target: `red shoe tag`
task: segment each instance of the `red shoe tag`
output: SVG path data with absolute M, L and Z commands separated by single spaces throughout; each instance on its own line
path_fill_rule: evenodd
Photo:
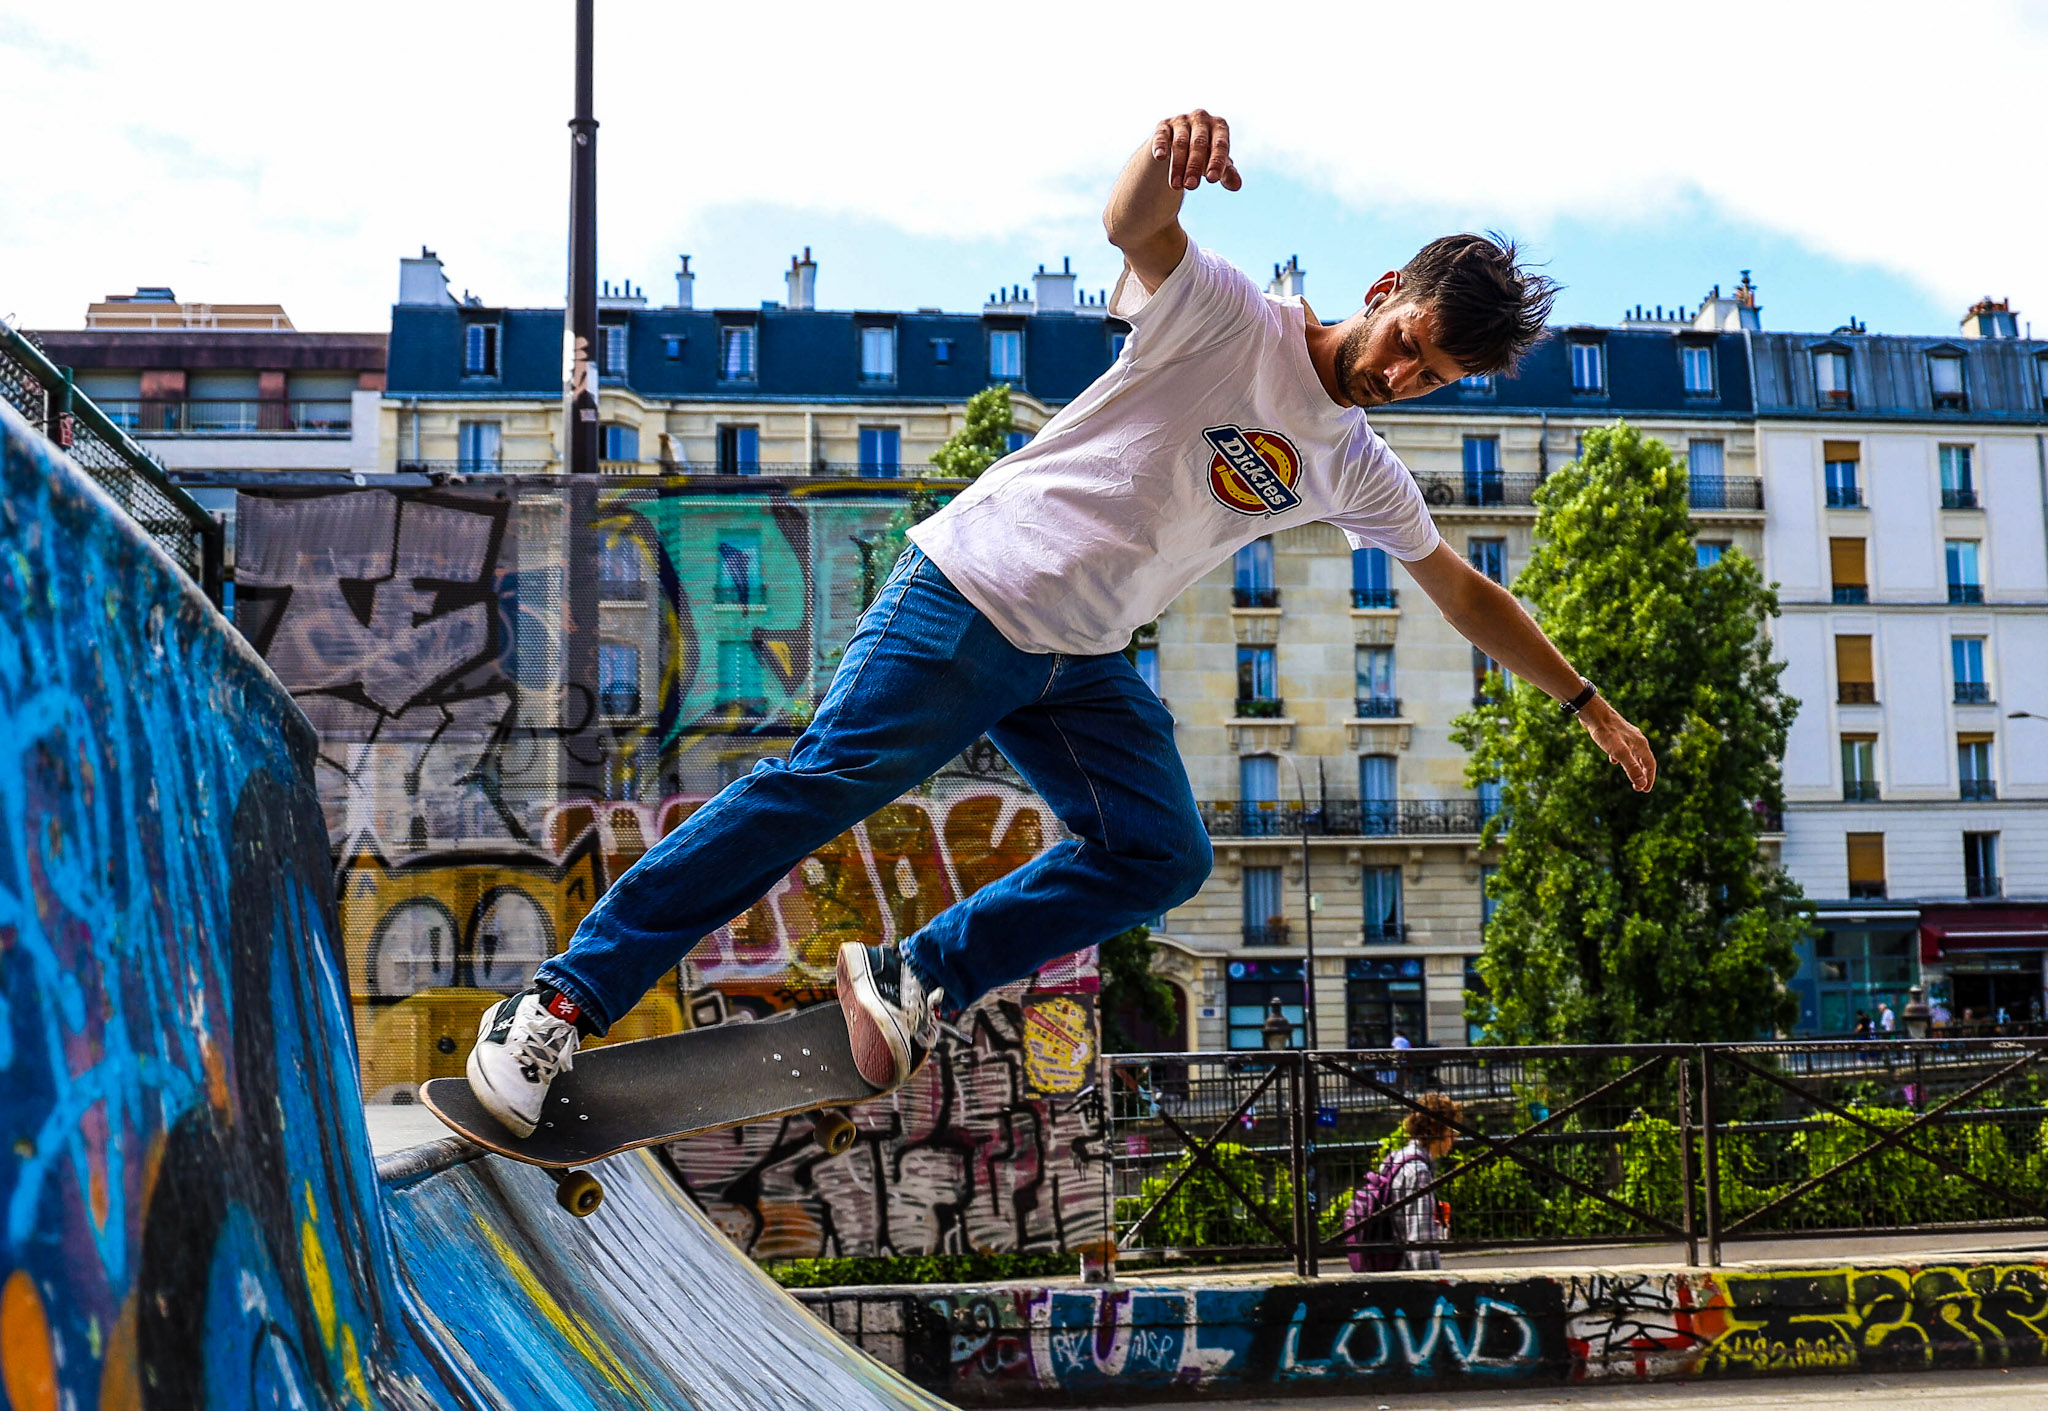
M 558 992 L 549 999 L 546 1007 L 551 1014 L 563 1021 L 573 1023 L 579 1019 L 581 1012 L 580 1005 L 568 1000 L 566 996 Z

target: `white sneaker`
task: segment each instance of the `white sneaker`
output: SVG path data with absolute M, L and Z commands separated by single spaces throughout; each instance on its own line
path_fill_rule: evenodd
M 901 1085 L 920 1066 L 936 1042 L 940 1025 L 934 1007 L 945 998 L 941 988 L 926 992 L 916 974 L 892 947 L 851 944 L 840 947 L 837 958 L 838 997 L 846 1018 L 855 1066 L 863 1079 L 883 1091 Z
M 469 1084 L 481 1104 L 510 1131 L 523 1138 L 531 1135 L 538 1122 L 547 1091 L 557 1074 L 571 1069 L 581 1038 L 574 1005 L 559 994 L 547 1003 L 536 986 L 500 1001 L 482 1014 L 478 1039 L 465 1065 Z

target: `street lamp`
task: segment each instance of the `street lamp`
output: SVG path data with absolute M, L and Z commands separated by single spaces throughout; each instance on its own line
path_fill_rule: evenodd
M 2031 719 L 2039 721 L 2048 721 L 2048 714 L 2036 713 L 2025 710 L 2008 711 L 2008 718 L 2015 719 Z
M 1305 788 L 1302 774 L 1297 763 L 1290 755 L 1282 754 L 1275 756 L 1287 764 L 1296 784 L 1300 810 L 1299 821 L 1302 851 L 1305 926 L 1304 1005 L 1304 1047 L 1312 1051 L 1318 1047 L 1316 1021 L 1314 923 L 1315 908 L 1311 876 L 1311 856 Z
M 1924 986 L 1914 985 L 1909 990 L 1910 998 L 1903 1011 L 1903 1018 L 1909 1037 L 1913 1039 L 1924 1039 L 1928 1036 L 1930 1025 L 1930 1010 L 1924 998 Z
M 1285 1050 L 1290 1047 L 1292 1024 L 1285 1016 L 1280 998 L 1276 995 L 1270 999 L 1268 1015 L 1261 1025 L 1263 1048 L 1269 1051 Z

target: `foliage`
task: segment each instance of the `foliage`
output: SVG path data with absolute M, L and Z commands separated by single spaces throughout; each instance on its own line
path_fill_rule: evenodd
M 1486 842 L 1503 848 L 1479 969 L 1488 993 L 1471 1011 L 1492 1043 L 1546 1044 L 1737 1040 L 1787 1027 L 1797 1011 L 1783 984 L 1795 971 L 1794 943 L 1804 930 L 1797 884 L 1759 848 L 1763 813 L 1783 806 L 1777 762 L 1797 703 L 1781 693 L 1766 633 L 1777 599 L 1750 558 L 1735 549 L 1704 570 L 1694 560 L 1686 472 L 1662 444 L 1619 422 L 1585 434 L 1583 458 L 1554 473 L 1537 492 L 1536 552 L 1513 586 L 1564 655 L 1645 732 L 1660 761 L 1656 789 L 1639 796 L 1582 729 L 1563 720 L 1547 696 L 1527 684 L 1490 682 L 1488 702 L 1458 718 L 1453 738 L 1471 750 L 1470 780 L 1500 779 L 1503 809 L 1487 822 Z
M 1103 1051 L 1110 1053 L 1135 1052 L 1134 1041 L 1122 1028 L 1118 1017 L 1126 1011 L 1159 1028 L 1170 1029 L 1178 1017 L 1177 997 L 1172 985 L 1154 973 L 1153 964 L 1157 948 L 1150 938 L 1149 928 L 1140 924 L 1101 942 L 1098 953 L 1100 988 L 1098 1011 L 1101 1018 Z
M 1189 1249 L 1278 1244 L 1273 1230 L 1240 1200 L 1210 1164 L 1202 1164 L 1193 1172 L 1139 1234 L 1137 1242 L 1143 1246 Z M 1283 1159 L 1278 1163 L 1237 1143 L 1218 1142 L 1211 1154 L 1233 1182 L 1263 1209 L 1280 1232 L 1291 1231 L 1293 1216 L 1293 1182 Z M 1121 1229 L 1137 1219 L 1194 1161 L 1189 1154 L 1144 1181 L 1137 1197 L 1118 1200 L 1117 1219 Z
M 967 401 L 964 424 L 931 456 L 933 470 L 944 476 L 972 480 L 1005 454 L 1008 434 L 1014 429 L 1014 418 L 1009 385 L 997 384 L 976 393 Z
M 929 1255 L 886 1257 L 827 1258 L 778 1261 L 765 1266 L 767 1274 L 787 1289 L 868 1285 L 956 1284 L 1073 1276 L 1079 1263 L 1076 1254 L 1063 1252 L 981 1253 L 962 1255 Z

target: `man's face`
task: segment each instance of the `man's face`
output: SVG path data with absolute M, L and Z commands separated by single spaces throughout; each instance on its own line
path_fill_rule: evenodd
M 1435 342 L 1435 309 L 1394 294 L 1383 297 L 1363 314 L 1341 343 L 1336 366 L 1346 394 L 1355 405 L 1369 407 L 1420 396 L 1463 376 L 1465 371 Z

